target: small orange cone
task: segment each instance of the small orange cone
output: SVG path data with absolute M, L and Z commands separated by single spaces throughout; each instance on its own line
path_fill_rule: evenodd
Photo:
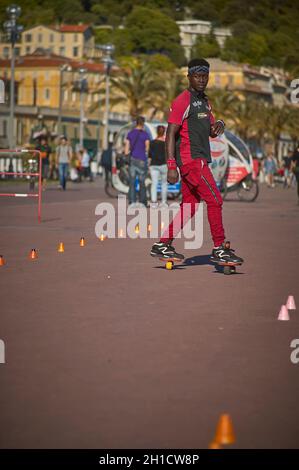
M 83 236 L 80 240 L 80 247 L 84 247 L 85 245 L 85 240 Z
M 105 238 L 104 234 L 101 234 L 99 238 L 101 240 L 99 241 L 104 241 L 106 237 Z
M 233 428 L 232 420 L 228 414 L 222 414 L 219 419 L 216 430 L 216 433 L 213 441 L 219 444 L 233 444 L 236 440 Z
M 37 253 L 35 249 L 32 249 L 29 255 L 29 259 L 33 260 L 38 258 L 38 257 Z
M 295 302 L 294 297 L 293 295 L 289 295 L 287 301 L 286 306 L 288 310 L 296 310 L 296 306 Z
M 6 263 L 4 258 L 1 254 L 0 256 L 0 266 L 4 266 Z
M 148 232 L 151 232 L 152 228 L 151 224 L 148 224 Z
M 64 248 L 64 243 L 62 242 L 60 242 L 58 248 L 58 252 L 63 253 L 64 253 L 65 249 Z
M 120 229 L 119 234 L 119 238 L 123 238 L 124 236 L 124 230 L 122 229 Z
M 287 307 L 284 305 L 282 305 L 278 316 L 278 320 L 287 321 L 290 319 Z
M 222 449 L 221 445 L 214 441 L 212 441 L 209 445 L 209 449 Z
M 135 233 L 138 234 L 140 233 L 140 228 L 138 223 L 135 227 Z

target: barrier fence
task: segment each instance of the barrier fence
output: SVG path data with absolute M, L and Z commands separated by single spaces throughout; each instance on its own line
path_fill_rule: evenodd
M 38 155 L 39 161 L 39 172 L 12 172 L 0 171 L 0 175 L 11 176 L 21 176 L 38 177 L 38 192 L 34 193 L 0 193 L 0 196 L 9 197 L 29 197 L 38 198 L 38 222 L 41 223 L 41 214 L 42 192 L 42 160 L 40 151 L 36 150 L 20 149 L 21 150 L 15 149 L 16 150 L 6 149 L 0 149 L 0 157 L 7 155 L 11 158 L 14 156 L 18 156 L 26 154 L 32 154 L 33 156 Z

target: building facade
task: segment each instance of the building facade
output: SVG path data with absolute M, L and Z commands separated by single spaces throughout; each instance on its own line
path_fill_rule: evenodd
M 203 37 L 208 36 L 213 33 L 218 43 L 221 48 L 223 47 L 226 39 L 231 36 L 231 32 L 229 28 L 213 28 L 212 23 L 208 21 L 198 20 L 187 20 L 183 21 L 177 21 L 177 25 L 179 26 L 180 32 L 181 43 L 184 49 L 186 58 L 189 60 L 191 56 L 191 52 L 199 36 Z
M 43 48 L 54 54 L 74 59 L 95 58 L 98 53 L 95 44 L 91 26 L 86 24 L 80 24 L 76 25 L 68 25 L 46 26 L 40 25 L 24 30 L 21 34 L 20 42 L 16 46 L 16 56 L 23 56 L 31 54 L 38 48 Z M 7 59 L 11 57 L 11 45 L 5 41 L 5 36 L 0 37 L 0 58 Z

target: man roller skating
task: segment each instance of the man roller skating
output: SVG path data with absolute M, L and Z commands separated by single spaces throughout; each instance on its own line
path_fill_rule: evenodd
M 175 217 L 160 240 L 153 245 L 151 251 L 151 256 L 167 259 L 183 260 L 184 256 L 176 252 L 172 244 L 173 240 L 189 218 L 193 216 L 200 202 L 204 200 L 207 205 L 208 220 L 214 245 L 211 256 L 212 261 L 218 263 L 233 263 L 240 264 L 244 261 L 234 253 L 225 237 L 222 219 L 222 198 L 208 165 L 211 160 L 209 137 L 217 137 L 223 133 L 225 125 L 222 120 L 215 120 L 209 101 L 204 92 L 209 80 L 209 63 L 203 59 L 192 59 L 188 65 L 188 71 L 189 87 L 178 96 L 171 105 L 166 136 L 166 149 L 168 172 L 167 179 L 170 184 L 174 184 L 179 180 L 178 166 L 181 174 L 182 204 L 181 202 L 178 224 Z

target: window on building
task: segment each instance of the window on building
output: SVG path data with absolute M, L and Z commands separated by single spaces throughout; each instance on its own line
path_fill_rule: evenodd
M 50 76 L 50 72 L 48 71 L 47 70 L 44 74 L 44 78 L 45 80 L 49 80 Z
M 48 100 L 50 99 L 50 91 L 47 87 L 45 90 L 45 99 Z
M 16 47 L 15 50 L 15 54 L 18 58 L 20 55 L 20 47 Z
M 67 126 L 64 124 L 62 127 L 62 134 L 65 136 L 67 136 Z
M 61 56 L 65 55 L 65 47 L 60 47 L 60 55 L 63 55 Z
M 74 129 L 74 138 L 77 139 L 78 139 L 78 130 L 76 126 Z
M 64 34 L 62 32 L 61 37 L 61 42 L 64 42 L 65 38 Z
M 32 42 L 32 34 L 26 34 L 25 37 L 25 42 Z
M 41 43 L 43 39 L 43 36 L 40 32 L 38 35 L 38 42 Z
M 49 40 L 52 44 L 54 41 L 54 34 L 51 33 L 49 37 Z
M 3 52 L 4 57 L 5 59 L 9 58 L 10 50 L 10 48 L 8 47 L 4 47 Z
M 26 46 L 26 54 L 30 54 L 31 50 L 31 47 L 30 46 Z
M 75 102 L 76 100 L 76 92 L 72 92 L 72 101 Z
M 73 47 L 73 55 L 74 57 L 78 57 L 79 48 L 77 47 Z
M 68 90 L 64 90 L 63 93 L 63 100 L 66 101 L 68 100 Z
M 77 42 L 78 40 L 78 34 L 74 34 L 74 42 Z
M 233 75 L 229 75 L 228 78 L 228 84 L 229 86 L 233 86 L 234 84 L 234 77 Z
M 3 123 L 3 137 L 7 137 L 7 122 L 4 118 Z

